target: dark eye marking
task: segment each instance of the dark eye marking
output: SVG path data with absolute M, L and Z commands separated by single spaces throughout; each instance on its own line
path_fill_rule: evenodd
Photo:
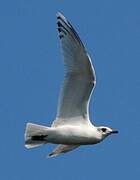
M 105 128 L 101 128 L 102 132 L 106 132 L 107 129 Z

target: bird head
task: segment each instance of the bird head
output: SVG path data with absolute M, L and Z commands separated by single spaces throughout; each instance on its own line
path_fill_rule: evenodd
M 116 134 L 119 132 L 116 130 L 114 130 L 111 128 L 103 126 L 101 126 L 97 128 L 98 132 L 100 133 L 102 138 L 104 139 L 106 137 L 111 134 Z

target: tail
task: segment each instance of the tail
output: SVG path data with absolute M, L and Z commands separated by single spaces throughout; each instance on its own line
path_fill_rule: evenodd
M 28 148 L 32 148 L 40 146 L 47 143 L 47 140 L 46 139 L 48 135 L 48 130 L 49 128 L 45 126 L 37 125 L 38 124 L 27 123 L 25 133 L 25 147 Z

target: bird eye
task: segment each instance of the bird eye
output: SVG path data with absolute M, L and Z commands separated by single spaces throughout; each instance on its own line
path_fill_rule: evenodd
M 106 128 L 101 128 L 102 132 L 106 132 Z

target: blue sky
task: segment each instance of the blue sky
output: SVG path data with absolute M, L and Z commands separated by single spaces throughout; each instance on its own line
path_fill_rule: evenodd
M 40 1 L 34 0 L 1 0 L 0 3 L 0 116 L 1 124 L 0 133 L 1 137 L 0 160 L 1 168 L 0 179 L 7 180 L 24 180 L 30 179 L 39 180 L 43 179 L 52 180 L 60 180 L 64 179 L 71 180 L 106 179 L 111 180 L 126 179 L 128 180 L 140 178 L 140 95 L 140 13 L 139 9 L 140 5 L 139 1 L 121 0 L 116 1 L 108 0 L 104 1 L 93 0 L 79 1 L 81 0 L 61 1 L 62 2 L 53 0 L 49 1 L 44 0 Z M 97 78 L 97 85 L 91 100 L 91 118 L 95 120 L 96 125 L 107 125 L 115 128 L 119 130 L 119 134 L 115 136 L 111 136 L 100 144 L 93 146 L 82 147 L 70 153 L 51 159 L 46 158 L 47 154 L 56 146 L 50 145 L 30 150 L 24 149 L 24 136 L 25 126 L 28 121 L 39 124 L 50 125 L 52 121 L 55 117 L 60 86 L 63 79 L 63 59 L 61 53 L 59 40 L 56 28 L 56 16 L 57 11 L 61 11 L 66 16 L 76 29 L 92 58 L 96 72 Z

